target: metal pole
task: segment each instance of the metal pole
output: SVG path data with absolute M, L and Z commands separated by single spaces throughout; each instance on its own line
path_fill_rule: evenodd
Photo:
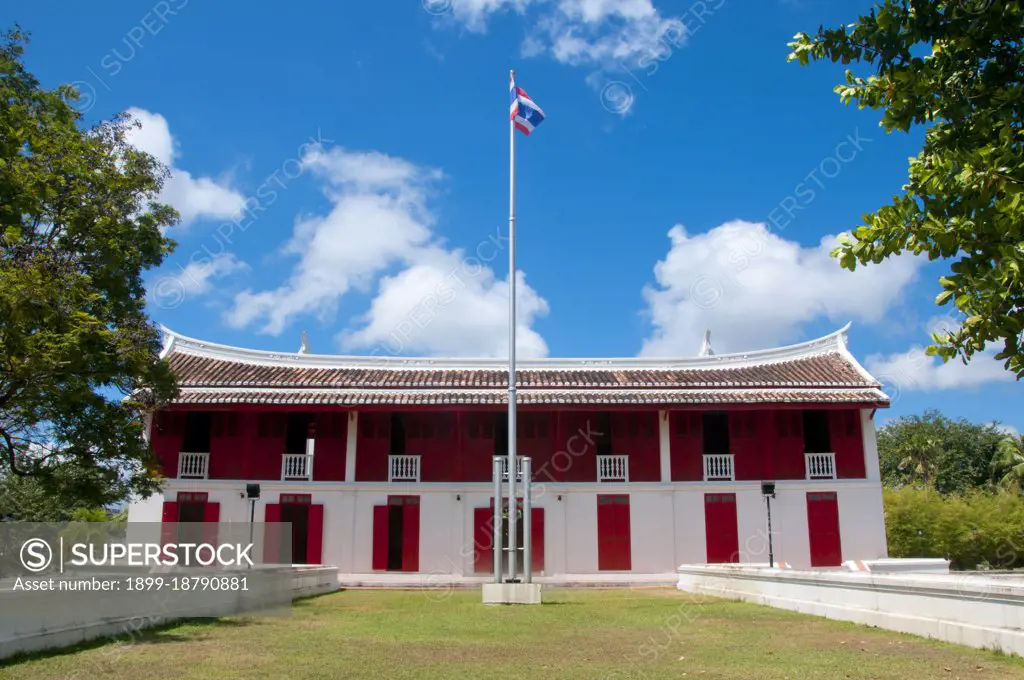
M 254 498 L 250 498 L 250 504 L 251 508 L 250 517 L 250 524 L 249 541 L 250 547 L 253 543 L 254 522 L 256 499 Z M 266 540 L 265 536 L 267 532 L 264 529 L 264 543 Z M 250 565 L 246 568 L 251 568 L 251 563 Z
M 502 509 L 502 480 L 503 470 L 502 465 L 503 461 L 500 456 L 494 456 L 493 461 L 494 491 L 493 518 L 493 566 L 495 583 L 501 583 L 503 572 Z
M 514 120 L 510 117 L 509 123 L 510 139 L 509 255 L 509 272 L 508 276 L 509 294 L 509 367 L 508 390 L 508 448 L 507 452 L 509 476 L 509 581 L 516 582 L 517 533 L 516 508 L 517 495 L 516 488 L 517 467 L 516 462 L 516 440 L 517 436 L 516 415 L 516 310 L 515 287 L 516 266 L 515 247 L 515 131 Z M 510 70 L 510 79 L 514 79 L 514 70 Z
M 524 564 L 523 569 L 524 583 L 532 583 L 532 500 L 531 496 L 532 478 L 532 459 L 525 456 L 522 460 L 523 470 L 523 534 L 524 532 L 523 543 Z
M 771 496 L 766 496 L 767 508 L 768 534 L 769 558 L 770 564 L 770 568 L 774 568 L 773 544 L 772 539 L 771 513 L 770 506 Z

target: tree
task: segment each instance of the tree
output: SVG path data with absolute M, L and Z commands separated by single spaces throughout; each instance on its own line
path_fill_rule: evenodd
M 921 415 L 904 416 L 881 427 L 877 436 L 879 458 L 883 484 L 890 489 L 916 485 L 934 488 L 943 494 L 964 492 L 989 485 L 992 475 L 990 466 L 999 444 L 1005 435 L 994 424 L 980 425 L 971 423 L 963 419 L 953 420 L 932 409 Z
M 854 23 L 834 29 L 820 28 L 814 38 L 802 32 L 794 37 L 789 58 L 803 65 L 822 59 L 868 67 L 862 76 L 847 70 L 845 82 L 835 88 L 843 103 L 884 110 L 881 124 L 888 133 L 925 125 L 925 142 L 920 155 L 910 161 L 908 182 L 890 204 L 863 216 L 864 223 L 842 238 L 833 255 L 849 270 L 907 252 L 952 261 L 948 275 L 941 277 L 937 305 L 951 304 L 965 316 L 959 328 L 934 334 L 928 352 L 947 360 L 959 356 L 965 363 L 990 343 L 1003 346 L 996 356 L 1019 378 L 1024 377 L 1024 89 L 1024 12 L 1020 0 L 887 0 Z
M 87 129 L 73 105 L 79 94 L 68 85 L 45 91 L 21 63 L 27 36 L 14 29 L 0 48 L 0 477 L 31 478 L 62 507 L 101 507 L 132 492 L 147 496 L 158 485 L 152 454 L 143 437 L 146 402 L 161 402 L 173 396 L 176 385 L 167 363 L 159 360 L 160 336 L 146 315 L 142 271 L 159 265 L 174 245 L 161 230 L 178 222 L 176 211 L 155 201 L 168 171 L 156 159 L 129 146 L 125 135 L 135 123 L 124 115 Z
M 993 481 L 1003 488 L 1009 490 L 1013 490 L 1019 493 L 1024 489 L 1024 437 L 1007 435 L 1001 439 L 997 445 L 995 454 L 990 465 Z

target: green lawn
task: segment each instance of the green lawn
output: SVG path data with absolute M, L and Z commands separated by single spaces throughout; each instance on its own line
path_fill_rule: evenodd
M 72 651 L 38 655 L 0 667 L 0 678 L 31 680 L 55 678 L 89 680 L 268 678 L 541 678 L 708 678 L 749 680 L 851 678 L 1024 678 L 1024 660 L 972 649 L 746 604 L 692 596 L 670 589 L 639 590 L 565 590 L 545 592 L 547 603 L 538 607 L 498 607 L 481 605 L 479 591 L 346 591 L 298 602 L 290 618 L 230 619 L 193 622 L 143 634 L 134 640 L 91 644 Z

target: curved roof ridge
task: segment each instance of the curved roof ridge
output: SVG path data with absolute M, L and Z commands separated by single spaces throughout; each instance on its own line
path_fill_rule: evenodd
M 356 356 L 294 353 L 244 348 L 191 338 L 160 325 L 164 338 L 164 347 L 159 356 L 164 359 L 174 352 L 239 363 L 267 366 L 284 366 L 296 368 L 412 369 L 421 370 L 456 369 L 500 369 L 507 366 L 507 360 L 499 358 L 446 358 L 438 357 Z M 676 370 L 743 367 L 788 361 L 833 352 L 840 355 L 866 377 L 874 381 L 846 349 L 847 332 L 852 324 L 848 324 L 825 336 L 785 346 L 751 351 L 698 357 L 552 358 L 518 360 L 518 370 L 603 370 L 627 369 Z

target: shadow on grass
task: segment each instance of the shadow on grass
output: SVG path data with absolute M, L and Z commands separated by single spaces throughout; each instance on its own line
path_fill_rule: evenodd
M 156 626 L 132 631 L 126 628 L 123 632 L 78 643 L 71 646 L 19 653 L 0 660 L 0 668 L 33 661 L 70 655 L 103 647 L 113 643 L 121 642 L 131 645 L 152 645 L 185 642 L 195 640 L 195 636 L 181 635 L 169 632 L 183 626 L 206 628 L 239 628 L 251 625 L 253 617 L 228 618 L 196 618 L 180 619 Z

